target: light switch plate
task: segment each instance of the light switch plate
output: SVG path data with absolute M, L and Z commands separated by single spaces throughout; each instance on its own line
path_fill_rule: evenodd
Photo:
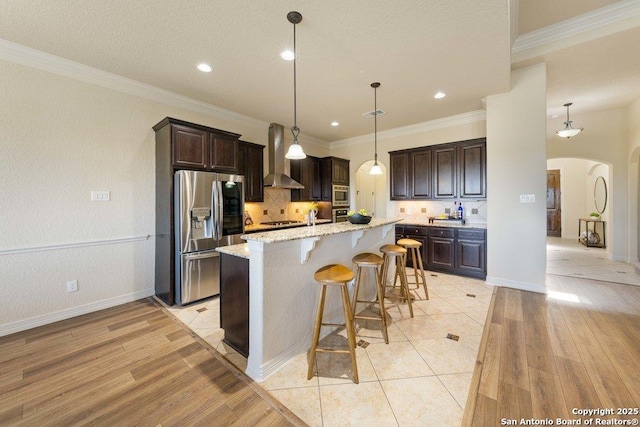
M 91 196 L 90 200 L 93 201 L 109 201 L 110 199 L 110 192 L 108 191 L 91 191 Z
M 526 195 L 520 195 L 520 203 L 535 203 L 535 194 L 528 194 Z

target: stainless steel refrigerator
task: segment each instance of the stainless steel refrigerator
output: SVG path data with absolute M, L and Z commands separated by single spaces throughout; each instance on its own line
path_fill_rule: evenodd
M 174 174 L 175 234 L 175 301 L 182 305 L 220 293 L 219 253 L 215 250 L 217 247 L 241 243 L 240 236 L 244 231 L 244 176 L 181 170 Z

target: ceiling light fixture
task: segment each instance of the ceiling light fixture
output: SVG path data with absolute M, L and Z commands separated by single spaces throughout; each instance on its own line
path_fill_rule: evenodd
M 280 55 L 282 59 L 289 61 L 293 60 L 295 56 L 294 52 L 290 50 L 286 50 L 282 52 L 281 53 Z
M 374 87 L 374 164 L 370 170 L 370 175 L 381 175 L 383 172 L 381 168 L 377 162 L 377 114 L 378 116 L 377 109 L 377 89 L 380 85 L 380 82 L 375 82 L 370 84 L 373 89 Z
M 197 65 L 197 69 L 203 72 L 207 72 L 207 73 L 212 71 L 212 67 L 205 63 L 201 63 Z
M 585 128 L 574 128 L 571 126 L 572 122 L 569 118 L 569 108 L 573 103 L 567 103 L 563 105 L 567 108 L 567 120 L 563 123 L 565 124 L 565 128 L 556 132 L 556 134 L 560 136 L 565 138 L 569 138 L 574 136 L 581 132 Z
M 303 159 L 307 157 L 298 141 L 298 137 L 300 130 L 297 125 L 297 109 L 296 76 L 296 24 L 300 23 L 302 19 L 302 15 L 298 12 L 292 11 L 287 14 L 288 21 L 293 24 L 293 52 L 294 86 L 294 126 L 290 128 L 294 139 L 285 156 L 287 159 Z
M 446 95 L 444 92 L 438 91 L 438 92 L 434 94 L 434 98 L 437 99 L 441 99 L 447 96 Z
M 336 121 L 332 121 L 331 124 L 331 126 L 335 127 L 339 126 L 339 122 Z

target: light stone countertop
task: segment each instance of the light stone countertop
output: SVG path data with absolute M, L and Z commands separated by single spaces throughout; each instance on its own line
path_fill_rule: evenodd
M 216 248 L 216 251 L 230 255 L 247 259 L 249 259 L 249 254 L 250 256 L 248 245 L 247 243 L 238 244 L 234 245 L 224 246 Z
M 271 243 L 318 237 L 369 229 L 399 222 L 402 218 L 373 218 L 369 224 L 352 224 L 348 222 L 332 223 L 322 225 L 299 227 L 288 229 L 265 232 L 261 232 L 242 235 L 241 238 L 245 240 L 251 240 L 266 243 Z
M 468 228 L 487 229 L 487 223 L 468 223 L 462 224 L 458 221 L 454 220 L 439 220 L 436 218 L 433 223 L 430 223 L 428 219 L 423 220 L 409 219 L 404 219 L 398 223 L 401 225 L 407 225 L 424 226 L 435 227 L 458 228 Z
M 306 224 L 302 222 L 298 223 L 290 224 L 275 225 L 261 224 L 254 224 L 245 226 L 245 232 L 248 233 L 267 231 L 272 231 L 284 229 L 289 228 L 293 228 L 297 227 L 306 226 Z M 333 221 L 330 219 L 316 219 L 316 225 L 330 223 Z

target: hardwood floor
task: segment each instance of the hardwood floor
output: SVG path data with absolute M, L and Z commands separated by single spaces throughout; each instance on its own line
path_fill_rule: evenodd
M 465 426 L 519 425 L 521 419 L 550 420 L 557 426 L 557 418 L 574 422 L 597 418 L 627 420 L 640 419 L 638 412 L 640 405 L 640 287 L 561 276 L 548 276 L 548 295 L 500 287 L 496 289 L 487 320 L 463 420 Z M 612 409 L 614 413 L 601 416 L 575 413 L 574 409 Z M 617 414 L 629 407 L 635 414 Z M 509 424 L 510 419 L 518 422 Z
M 0 425 L 110 425 L 170 426 L 175 425 L 266 425 L 270 426 L 303 425 L 302 421 L 238 370 L 202 340 L 149 298 L 0 338 Z

